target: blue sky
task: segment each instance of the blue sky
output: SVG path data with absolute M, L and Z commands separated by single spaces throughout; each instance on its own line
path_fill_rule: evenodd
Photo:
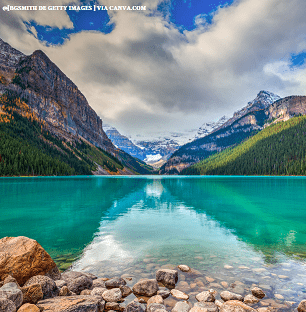
M 85 11 L 5 12 L 1 10 L 0 27 L 0 37 L 17 49 L 28 55 L 39 49 L 44 51 L 48 56 L 77 86 L 104 122 L 113 125 L 124 134 L 134 136 L 140 133 L 149 136 L 156 132 L 174 132 L 197 128 L 206 122 L 216 121 L 224 115 L 230 116 L 256 97 L 260 90 L 270 91 L 283 97 L 291 95 L 306 95 L 306 68 L 305 64 L 306 50 L 306 0 L 232 0 L 228 1 L 174 0 L 98 0 L 92 1 L 50 0 L 48 5 L 147 5 L 147 11 Z M 10 5 L 19 5 L 19 0 L 11 0 Z M 32 4 L 41 5 L 41 0 L 32 0 Z M 0 0 L 0 5 L 7 5 L 6 0 Z
M 54 45 L 63 44 L 65 40 L 69 38 L 69 35 L 84 31 L 96 31 L 107 34 L 111 32 L 115 28 L 115 24 L 110 22 L 108 11 L 92 11 L 88 10 L 82 11 L 66 11 L 70 19 L 73 24 L 73 28 L 68 28 L 60 29 L 56 27 L 42 26 L 32 20 L 24 22 L 30 33 L 32 25 L 36 30 L 38 39 L 48 45 Z M 191 31 L 197 28 L 195 21 L 198 16 L 204 19 L 207 23 L 211 23 L 213 14 L 218 8 L 231 4 L 233 0 L 226 1 L 214 0 L 205 1 L 193 0 L 164 0 L 159 4 L 155 10 L 152 10 L 152 15 L 161 14 L 165 20 L 167 20 L 177 27 L 182 34 L 186 30 Z M 81 1 L 81 5 L 99 5 L 96 1 Z

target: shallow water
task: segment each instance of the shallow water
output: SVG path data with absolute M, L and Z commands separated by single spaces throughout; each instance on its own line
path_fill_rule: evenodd
M 186 264 L 199 271 L 198 276 L 180 272 L 178 288 L 193 296 L 190 300 L 194 300 L 193 294 L 205 289 L 214 288 L 219 292 L 225 289 L 246 295 L 252 285 L 260 285 L 266 292 L 268 297 L 255 306 L 273 305 L 284 311 L 292 311 L 296 304 L 291 305 L 287 301 L 298 302 L 306 298 L 306 224 L 306 179 L 301 177 L 116 177 L 6 178 L 0 179 L 0 237 L 24 235 L 35 239 L 49 252 L 63 271 L 73 262 L 73 269 L 89 271 L 101 277 L 110 277 L 125 274 L 132 275 L 131 286 L 142 277 L 154 277 L 155 270 L 161 267 L 173 267 L 179 264 Z M 280 294 L 284 299 L 274 298 Z

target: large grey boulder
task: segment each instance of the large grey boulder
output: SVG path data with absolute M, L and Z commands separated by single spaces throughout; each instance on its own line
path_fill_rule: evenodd
M 37 275 L 32 277 L 26 282 L 24 286 L 29 286 L 35 284 L 40 284 L 42 288 L 43 295 L 43 299 L 52 298 L 58 296 L 59 292 L 59 288 L 56 285 L 53 279 L 50 278 L 46 276 L 41 275 Z
M 96 296 L 84 296 L 78 295 L 80 296 L 58 297 L 52 298 L 40 301 L 36 304 L 41 311 L 48 312 L 67 312 L 65 311 L 74 312 L 94 312 L 103 311 L 105 304 L 104 300 Z
M 62 279 L 63 280 L 67 282 L 67 286 L 69 290 L 70 291 L 76 294 L 80 294 L 81 291 L 85 289 L 90 289 L 92 286 L 93 282 L 92 278 L 87 275 L 89 274 L 83 274 L 85 273 L 70 271 L 72 272 L 63 273 L 61 277 Z
M 5 297 L 0 297 L 0 312 L 16 312 L 17 309 L 16 306 L 13 301 L 10 300 Z
M 174 270 L 166 269 L 161 269 L 156 272 L 156 280 L 164 285 L 168 287 L 174 287 L 178 280 L 178 271 Z
M 124 311 L 125 312 L 145 312 L 146 308 L 144 307 L 146 306 L 136 301 L 133 301 L 129 303 L 126 307 Z
M 118 288 L 112 288 L 112 289 L 104 291 L 102 295 L 103 299 L 107 302 L 119 302 L 117 301 L 121 300 L 122 296 L 121 290 Z
M 6 283 L 8 284 L 4 284 L 0 289 L 0 297 L 2 297 L 6 298 L 10 300 L 15 304 L 16 308 L 19 308 L 22 304 L 23 300 L 23 296 L 22 291 L 21 291 L 16 283 Z
M 221 297 L 223 301 L 236 300 L 242 301 L 244 300 L 243 296 L 228 291 L 224 291 L 220 293 L 220 297 Z
M 145 279 L 138 282 L 133 286 L 132 290 L 135 295 L 142 296 L 146 296 L 150 297 L 156 295 L 159 289 L 157 281 L 153 279 Z
M 105 287 L 109 289 L 114 288 L 120 288 L 118 287 L 126 285 L 126 281 L 122 278 L 117 277 L 115 278 L 110 279 L 105 282 Z

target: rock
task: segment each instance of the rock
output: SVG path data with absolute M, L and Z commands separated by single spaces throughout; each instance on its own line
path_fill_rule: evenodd
M 215 280 L 216 279 L 206 276 L 205 279 L 210 283 L 214 282 Z
M 110 311 L 110 310 L 117 311 L 124 311 L 125 307 L 124 307 L 118 303 L 114 302 L 106 302 L 105 306 L 105 310 Z
M 234 267 L 229 265 L 224 265 L 224 268 L 227 269 L 232 269 Z
M 86 290 L 82 290 L 80 294 L 81 295 L 91 295 L 91 293 L 92 291 L 88 289 L 84 289 Z
M 54 280 L 60 280 L 61 278 L 61 274 L 57 266 L 47 272 L 45 275 L 49 277 Z
M 117 302 L 122 299 L 122 294 L 119 288 L 112 288 L 112 289 L 104 291 L 102 295 L 103 299 L 107 302 Z
M 264 298 L 265 296 L 265 294 L 261 288 L 257 287 L 253 287 L 251 290 L 252 294 L 256 297 L 260 299 Z
M 105 283 L 105 287 L 109 289 L 114 288 L 120 288 L 118 287 L 126 285 L 126 281 L 124 279 L 120 278 L 116 277 L 118 278 L 113 278 L 106 281 Z
M 159 289 L 157 281 L 153 279 L 143 279 L 135 284 L 132 289 L 133 293 L 136 295 L 142 296 L 146 296 L 150 297 L 157 294 L 157 292 Z
M 91 292 L 91 295 L 95 296 L 99 295 L 97 296 L 102 296 L 105 291 L 107 291 L 107 289 L 105 288 L 99 287 L 94 288 Z
M 36 304 L 38 301 L 43 299 L 43 294 L 42 287 L 41 285 L 37 283 L 38 284 L 34 284 L 27 286 L 22 287 L 21 290 L 23 294 L 23 303 L 27 303 Z
M 86 272 L 82 272 L 83 275 L 85 275 L 93 280 L 99 279 L 97 277 L 97 276 L 94 275 L 94 274 Z
M 274 295 L 276 299 L 278 299 L 283 300 L 284 298 L 285 297 L 280 294 L 276 294 Z
M 8 284 L 4 284 L 0 289 L 0 297 L 2 297 L 6 298 L 10 300 L 15 304 L 16 308 L 18 308 L 22 305 L 23 297 L 22 291 L 21 291 L 16 283 L 6 283 Z
M 145 312 L 145 310 L 146 310 L 144 305 L 138 302 L 134 301 L 133 301 L 129 303 L 126 307 L 124 311 L 125 312 Z
M 172 310 L 172 312 L 187 312 L 191 309 L 188 303 L 185 300 L 184 302 L 180 301 L 181 302 L 177 302 Z
M 203 292 L 202 292 L 196 295 L 196 300 L 198 300 L 200 302 L 214 302 L 215 300 L 215 296 L 213 292 L 209 291 L 205 291 Z
M 93 282 L 92 287 L 95 288 L 95 287 L 106 288 L 104 278 L 100 278 L 93 280 Z
M 242 301 L 235 300 L 231 300 L 224 303 L 219 310 L 221 312 L 256 312 L 256 310 L 241 302 Z
M 41 275 L 37 275 L 30 278 L 24 285 L 25 286 L 27 286 L 35 284 L 40 284 L 42 288 L 43 295 L 43 299 L 52 298 L 58 296 L 59 292 L 59 289 L 56 285 L 54 281 L 50 278 L 46 276 Z
M 162 289 L 158 291 L 157 294 L 159 295 L 164 299 L 168 298 L 170 295 L 170 290 L 166 289 Z
M 223 281 L 220 283 L 224 288 L 228 288 L 228 286 L 229 286 L 227 282 Z
M 220 297 L 221 297 L 223 301 L 236 300 L 243 301 L 243 297 L 241 295 L 237 294 L 227 291 L 223 291 L 220 293 Z
M 23 236 L 17 237 L 5 237 L 0 240 L 0 276 L 3 280 L 8 274 L 15 278 L 20 286 L 21 286 L 32 277 L 38 275 L 44 275 L 51 271 L 58 270 L 55 263 L 47 252 L 36 241 Z
M 123 299 L 124 298 L 128 296 L 132 293 L 132 291 L 130 287 L 123 285 L 125 286 L 120 286 L 119 288 L 121 291 Z
M 36 305 L 28 303 L 27 303 L 23 305 L 18 309 L 18 311 L 16 312 L 40 312 L 40 310 Z
M 190 267 L 186 265 L 179 265 L 178 268 L 179 269 L 183 272 L 188 272 L 190 269 Z
M 71 294 L 67 286 L 64 286 L 60 289 L 59 296 L 69 296 Z
M 3 312 L 16 312 L 17 309 L 15 303 L 10 300 L 5 297 L 0 297 L 0 311 Z
M 174 287 L 178 280 L 178 272 L 175 270 L 165 269 L 161 269 L 156 272 L 156 278 L 157 282 L 160 282 L 166 286 L 173 287 Z
M 91 278 L 86 274 L 79 272 L 69 271 L 71 272 L 63 273 L 61 278 L 67 282 L 67 286 L 70 291 L 75 293 L 79 295 L 81 291 L 85 289 L 90 289 L 92 286 L 93 282 Z
M 177 299 L 186 300 L 190 299 L 189 298 L 189 296 L 183 292 L 175 289 L 172 289 L 171 291 L 171 295 Z
M 9 275 L 4 279 L 3 284 L 1 287 L 5 284 L 12 283 L 14 283 L 18 285 L 19 287 L 17 280 L 13 277 L 10 275 Z
M 217 307 L 220 308 L 223 304 L 224 303 L 218 300 L 214 300 L 216 301 L 214 302 Z
M 164 305 L 156 303 L 153 303 L 148 306 L 147 307 L 147 312 L 166 312 L 166 307 Z
M 243 302 L 246 304 L 254 304 L 259 302 L 259 299 L 252 295 L 253 294 L 249 294 L 245 296 Z
M 49 312 L 67 312 L 65 311 L 74 312 L 92 312 L 103 311 L 105 304 L 102 298 L 94 296 L 70 296 L 68 297 L 59 297 L 51 298 L 40 301 L 36 304 L 40 311 Z
M 147 307 L 151 304 L 153 303 L 164 304 L 163 298 L 159 295 L 154 295 L 156 296 L 152 296 L 147 302 Z
M 219 311 L 217 306 L 212 302 L 199 302 L 194 304 L 194 307 L 191 308 L 190 312 L 217 312 Z
M 67 286 L 67 282 L 63 280 L 56 280 L 55 283 L 56 285 L 59 289 L 63 287 L 63 286 Z
M 299 311 L 297 312 L 306 312 L 306 300 L 303 300 L 303 302 L 302 300 L 298 306 L 297 310 Z

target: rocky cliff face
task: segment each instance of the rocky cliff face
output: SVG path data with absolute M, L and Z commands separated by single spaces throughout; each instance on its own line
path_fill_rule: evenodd
M 294 116 L 306 114 L 306 96 L 292 96 L 282 99 L 278 96 L 272 93 L 265 91 L 261 91 L 253 101 L 248 103 L 248 105 L 234 114 L 235 115 L 218 128 L 205 137 L 194 141 L 183 146 L 173 154 L 166 164 L 162 167 L 160 173 L 177 174 L 185 168 L 195 163 L 227 148 L 238 144 L 249 137 L 255 134 L 272 123 L 274 123 L 289 119 Z
M 4 93 L 7 89 L 13 91 L 26 100 L 28 104 L 39 117 L 44 121 L 47 128 L 56 135 L 65 139 L 77 138 L 79 136 L 84 138 L 96 146 L 104 149 L 114 154 L 115 148 L 105 133 L 102 128 L 102 121 L 95 112 L 89 105 L 83 94 L 79 91 L 77 87 L 42 51 L 35 51 L 31 56 L 26 56 L 11 47 L 0 39 L 0 69 L 2 73 L 2 83 L 0 83 L 0 93 Z

